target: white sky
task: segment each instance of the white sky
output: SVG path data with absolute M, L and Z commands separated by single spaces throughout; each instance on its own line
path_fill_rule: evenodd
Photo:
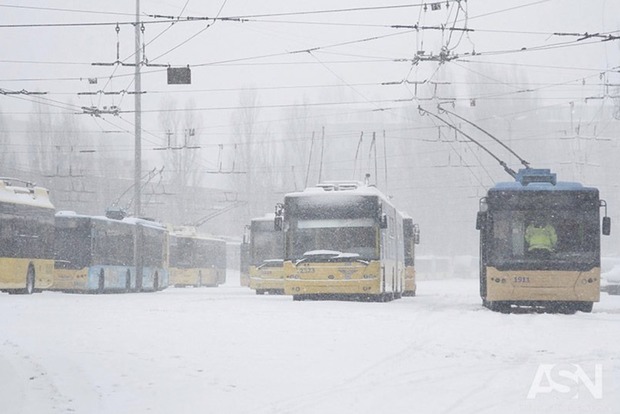
M 203 21 L 145 24 L 146 55 L 150 63 L 192 67 L 192 85 L 166 85 L 165 68 L 143 68 L 143 158 L 150 159 L 166 142 L 166 130 L 161 124 L 159 110 L 166 106 L 183 124 L 183 109 L 191 107 L 202 147 L 203 168 L 213 169 L 218 163 L 219 145 L 236 142 L 233 120 L 240 106 L 257 105 L 260 124 L 255 139 L 267 146 L 290 138 L 295 112 L 309 112 L 313 124 L 306 127 L 304 139 L 323 125 L 333 126 L 328 132 L 337 146 L 349 145 L 352 159 L 360 134 L 358 125 L 364 124 L 376 131 L 387 128 L 392 152 L 414 140 L 421 146 L 391 158 L 396 163 L 423 153 L 418 178 L 438 173 L 435 165 L 462 164 L 461 155 L 447 145 L 421 142 L 425 137 L 411 127 L 435 125 L 413 109 L 419 104 L 432 110 L 440 98 L 456 98 L 455 110 L 475 121 L 496 119 L 492 131 L 513 141 L 520 153 L 535 165 L 563 169 L 565 159 L 550 161 L 548 149 L 535 147 L 525 139 L 556 138 L 559 133 L 551 128 L 537 128 L 536 121 L 551 114 L 545 109 L 557 104 L 560 113 L 568 117 L 572 103 L 587 103 L 592 115 L 575 111 L 575 122 L 583 122 L 582 130 L 607 139 L 615 136 L 616 122 L 609 114 L 617 103 L 611 99 L 620 83 L 620 41 L 553 35 L 559 33 L 620 35 L 620 2 L 608 0 L 504 0 L 464 0 L 456 20 L 457 2 L 440 3 L 442 9 L 433 11 L 429 1 L 426 12 L 419 1 L 404 2 L 324 0 L 306 2 L 277 0 L 249 1 L 144 0 L 140 2 L 144 22 L 154 21 L 147 14 L 204 17 L 223 17 L 271 15 L 238 21 Z M 134 105 L 132 95 L 77 95 L 83 93 L 133 91 L 134 67 L 93 67 L 92 62 L 115 62 L 117 39 L 114 24 L 135 21 L 135 2 L 126 0 L 53 2 L 0 0 L 0 89 L 11 91 L 45 91 L 44 106 L 56 115 L 82 113 L 81 106 L 118 106 L 123 112 L 120 117 L 79 115 L 85 132 L 126 131 L 122 134 L 105 134 L 102 144 L 131 160 L 133 156 Z M 461 168 L 456 179 L 438 175 L 443 182 L 412 182 L 402 166 L 390 165 L 391 192 L 432 189 L 414 209 L 411 203 L 403 208 L 413 215 L 424 214 L 444 202 L 436 191 L 467 192 L 467 209 L 476 210 L 477 200 L 494 180 L 508 178 L 492 159 L 483 155 L 479 161 L 490 167 L 480 176 Z M 560 171 L 560 179 L 579 180 L 593 186 L 613 173 L 607 168 L 583 168 L 576 164 L 597 163 L 611 167 L 607 159 L 598 160 L 594 149 L 607 155 L 618 149 L 614 140 L 575 142 L 566 171 Z M 36 96 L 0 95 L 0 109 L 9 118 L 27 120 Z M 131 25 L 121 24 L 118 37 L 121 60 L 133 63 L 134 31 Z M 436 60 L 411 64 L 417 52 L 435 56 L 446 43 L 459 58 L 440 65 Z M 602 194 L 613 206 L 617 187 L 602 188 Z M 472 29 L 467 35 L 438 29 L 452 27 Z M 427 29 L 416 31 L 391 26 L 416 24 Z M 249 103 L 247 88 L 256 88 L 256 104 Z M 31 27 L 58 23 L 79 24 L 71 27 Z M 288 159 L 279 166 L 288 173 L 292 167 Z M 87 79 L 97 77 L 99 82 L 92 86 Z M 327 12 L 351 8 L 368 10 Z M 234 153 L 229 144 L 223 155 Z M 477 107 L 470 107 L 470 99 L 476 99 Z

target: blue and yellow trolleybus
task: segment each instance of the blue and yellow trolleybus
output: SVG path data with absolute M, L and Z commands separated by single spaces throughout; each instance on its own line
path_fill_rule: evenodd
M 284 231 L 284 272 L 286 277 L 284 285 L 285 294 L 293 295 L 294 300 L 313 299 L 346 299 L 387 301 L 403 296 L 405 268 L 404 259 L 404 239 L 403 216 L 377 188 L 358 182 L 326 182 L 300 192 L 286 194 L 284 201 L 282 215 L 276 219 L 276 225 Z
M 249 287 L 254 290 L 258 295 L 267 293 L 274 294 L 284 294 L 283 245 L 283 235 L 281 231 L 276 231 L 274 224 L 275 214 L 271 213 L 264 216 L 252 219 L 250 226 L 250 233 L 249 254 L 250 258 L 249 269 Z
M 481 199 L 476 226 L 480 231 L 480 293 L 484 306 L 496 311 L 509 312 L 516 306 L 525 306 L 563 312 L 592 311 L 593 303 L 599 301 L 601 261 L 600 257 L 601 207 L 605 208 L 603 220 L 602 233 L 607 236 L 610 232 L 610 220 L 606 213 L 606 203 L 600 199 L 598 189 L 571 182 L 556 182 L 556 175 L 545 169 L 520 169 L 514 182 L 498 183 Z
M 198 287 L 217 287 L 226 281 L 226 240 L 199 234 L 194 227 L 177 227 L 172 229 L 170 236 L 170 284 L 179 287 L 191 286 Z
M 53 279 L 54 257 L 53 249 L 54 235 L 54 207 L 50 200 L 48 190 L 25 181 L 8 178 L 0 178 L 0 290 L 10 293 L 20 293 L 31 294 L 36 290 L 48 288 L 52 283 Z M 13 181 L 23 185 L 13 185 Z
M 141 291 L 156 291 L 168 287 L 168 232 L 161 224 L 149 220 L 130 218 L 115 219 L 102 216 L 81 215 L 71 211 L 61 211 L 56 213 L 55 226 L 55 256 L 54 283 L 49 289 L 72 292 L 91 292 L 95 293 Z

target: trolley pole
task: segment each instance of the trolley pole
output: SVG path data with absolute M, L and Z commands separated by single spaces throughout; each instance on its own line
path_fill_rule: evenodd
M 140 0 L 136 0 L 135 40 L 135 93 L 134 97 L 135 109 L 135 163 L 134 186 L 134 203 L 135 209 L 134 216 L 139 217 L 141 214 L 141 74 L 140 70 L 141 60 L 141 44 L 140 9 Z

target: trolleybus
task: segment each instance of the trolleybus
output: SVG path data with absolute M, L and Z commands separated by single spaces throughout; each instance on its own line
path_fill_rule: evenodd
M 10 293 L 19 293 L 32 294 L 36 290 L 44 289 L 52 285 L 54 262 L 53 244 L 54 232 L 54 218 L 55 210 L 50 200 L 48 190 L 18 179 L 0 178 L 0 290 Z M 24 186 L 12 184 L 16 181 Z
M 102 293 L 106 292 L 151 291 L 160 290 L 168 286 L 168 251 L 167 230 L 159 224 L 148 220 L 131 218 L 115 219 L 102 216 L 81 215 L 71 211 L 61 211 L 56 213 L 55 228 L 55 257 L 54 282 L 50 289 L 72 292 L 87 292 Z
M 278 228 L 282 227 L 284 234 L 284 272 L 286 277 L 284 285 L 285 294 L 293 295 L 293 300 L 314 299 L 344 299 L 388 301 L 402 296 L 404 288 L 404 235 L 402 215 L 377 188 L 358 182 L 326 182 L 299 192 L 287 194 L 284 200 L 282 215 L 278 214 L 276 224 Z
M 225 240 L 198 234 L 194 227 L 179 227 L 173 229 L 170 235 L 170 284 L 179 287 L 191 286 L 198 287 L 216 287 L 226 281 L 226 244 Z
M 264 216 L 252 219 L 250 226 L 250 246 L 249 287 L 255 290 L 257 294 L 280 294 L 284 293 L 284 273 L 282 265 L 283 263 L 283 233 L 274 229 L 274 222 L 275 214 L 271 213 Z
M 413 222 L 412 218 L 407 216 L 403 218 L 404 246 L 404 256 L 405 274 L 403 296 L 415 296 L 417 290 L 415 266 L 415 245 L 419 243 L 420 239 L 419 232 L 419 226 Z
M 571 182 L 556 182 L 556 175 L 545 169 L 527 169 L 518 170 L 515 182 L 498 183 L 481 199 L 476 226 L 480 231 L 480 293 L 484 306 L 496 311 L 510 312 L 514 306 L 524 306 L 561 312 L 592 311 L 593 303 L 599 301 L 601 260 L 600 255 L 600 239 L 601 229 L 600 208 L 605 207 L 602 231 L 604 235 L 610 234 L 610 218 L 606 215 L 606 202 L 600 199 L 598 189 Z

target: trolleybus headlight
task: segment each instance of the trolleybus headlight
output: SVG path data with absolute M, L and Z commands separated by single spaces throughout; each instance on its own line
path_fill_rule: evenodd
M 374 279 L 374 275 L 370 274 L 364 274 L 363 277 L 363 279 Z
M 328 279 L 334 279 L 334 275 L 328 275 Z

